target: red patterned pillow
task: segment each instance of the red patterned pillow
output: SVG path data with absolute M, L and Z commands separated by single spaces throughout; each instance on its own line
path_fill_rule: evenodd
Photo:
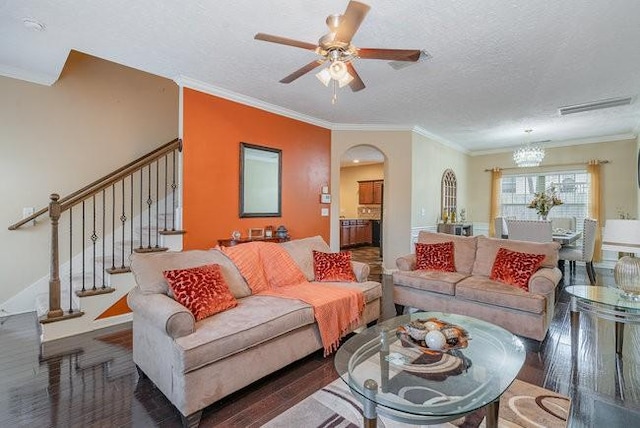
M 416 270 L 427 270 L 449 272 L 456 272 L 454 261 L 454 242 L 450 242 L 436 243 L 432 244 L 416 243 Z
M 499 281 L 507 284 L 516 286 L 528 292 L 528 283 L 531 276 L 537 271 L 545 257 L 545 254 L 531 254 L 513 251 L 500 247 L 493 264 L 490 279 Z
M 218 264 L 213 264 L 186 269 L 164 271 L 163 273 L 174 295 L 174 299 L 191 311 L 197 321 L 201 320 L 212 315 L 238 305 L 237 301 L 230 291 Z
M 357 281 L 351 265 L 351 252 L 325 253 L 313 250 L 314 271 L 315 281 L 324 282 L 339 282 L 346 281 L 353 282 Z

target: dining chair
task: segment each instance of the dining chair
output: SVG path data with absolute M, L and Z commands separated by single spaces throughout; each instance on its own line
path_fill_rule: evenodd
M 598 223 L 596 219 L 584 218 L 583 235 L 583 246 L 563 246 L 559 251 L 559 260 L 573 262 L 580 261 L 585 263 L 586 271 L 590 281 L 591 285 L 595 285 L 596 281 L 596 274 L 593 265 L 593 260 L 597 228 Z M 575 273 L 575 267 L 570 266 L 570 274 Z
M 557 217 L 553 218 L 550 218 L 552 225 L 552 230 L 560 229 L 574 231 L 576 230 L 576 217 Z
M 508 219 L 506 221 L 509 233 L 508 238 L 509 239 L 534 242 L 553 242 L 551 221 L 547 220 L 530 220 Z
M 495 238 L 508 239 L 508 232 L 507 219 L 515 219 L 515 217 L 505 217 L 499 216 L 494 219 L 495 233 Z

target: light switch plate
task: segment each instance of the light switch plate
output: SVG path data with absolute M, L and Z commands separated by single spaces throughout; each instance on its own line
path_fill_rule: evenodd
M 327 208 L 321 208 L 321 216 L 325 217 L 328 216 L 329 216 L 329 209 Z

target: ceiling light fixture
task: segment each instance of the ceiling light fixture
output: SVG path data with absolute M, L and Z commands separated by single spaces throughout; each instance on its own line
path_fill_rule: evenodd
M 544 158 L 545 154 L 544 148 L 538 144 L 533 145 L 530 141 L 531 128 L 524 131 L 528 135 L 526 144 L 515 150 L 513 154 L 513 159 L 518 167 L 538 167 Z
M 34 19 L 28 18 L 23 18 L 22 21 L 24 26 L 29 29 L 35 31 L 44 31 L 46 27 L 45 26 L 44 24 Z
M 316 74 L 316 76 L 324 85 L 328 87 L 330 83 L 333 83 L 333 89 L 332 104 L 335 104 L 337 100 L 337 87 L 341 88 L 349 84 L 354 78 L 348 71 L 348 68 L 345 61 L 338 59 L 339 52 L 338 55 L 332 55 L 331 64 Z

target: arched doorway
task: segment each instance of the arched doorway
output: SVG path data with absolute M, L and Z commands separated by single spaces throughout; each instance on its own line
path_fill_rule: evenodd
M 340 229 L 340 248 L 351 250 L 353 260 L 364 262 L 369 264 L 371 272 L 370 279 L 381 281 L 383 255 L 384 195 L 385 155 L 376 147 L 368 145 L 359 145 L 350 148 L 342 156 L 340 160 L 340 199 L 339 203 Z

